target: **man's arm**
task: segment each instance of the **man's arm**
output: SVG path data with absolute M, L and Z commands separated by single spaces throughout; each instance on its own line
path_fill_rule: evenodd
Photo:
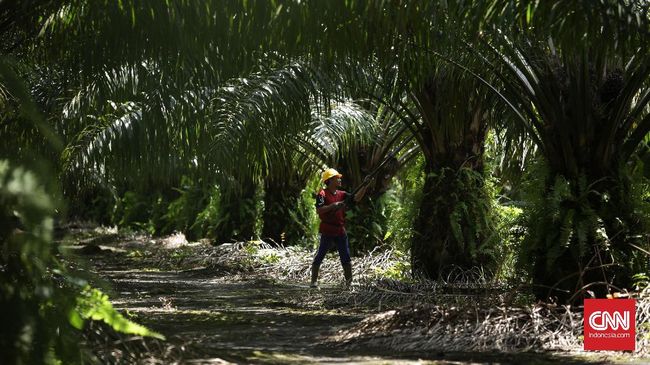
M 329 205 L 325 205 L 325 201 L 323 196 L 319 194 L 316 198 L 316 210 L 318 214 L 321 214 L 337 210 L 343 208 L 345 205 L 345 203 L 341 201 L 333 203 Z
M 329 212 L 337 210 L 343 208 L 346 204 L 342 201 L 338 201 L 340 202 L 336 202 L 329 205 L 323 206 L 319 208 L 317 208 L 317 213 L 320 214 Z

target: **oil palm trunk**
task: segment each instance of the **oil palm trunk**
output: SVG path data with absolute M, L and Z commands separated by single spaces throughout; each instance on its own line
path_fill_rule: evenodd
M 420 145 L 425 161 L 425 177 L 419 211 L 414 223 L 414 231 L 412 243 L 412 268 L 414 275 L 435 279 L 456 280 L 455 275 L 477 267 L 488 268 L 493 264 L 488 252 L 486 239 L 490 229 L 490 206 L 483 180 L 484 161 L 483 157 L 487 126 L 487 115 L 483 107 L 484 95 L 477 91 L 474 82 L 455 77 L 454 72 L 440 72 L 427 83 L 414 97 L 423 121 L 418 131 Z
M 489 268 L 493 262 L 484 251 L 488 228 L 489 212 L 489 202 L 483 181 L 483 148 L 486 130 L 485 125 L 477 125 L 474 129 L 468 128 L 463 145 L 456 146 L 452 144 L 444 145 L 438 153 L 426 159 L 424 171 L 425 175 L 419 212 L 415 220 L 411 254 L 413 274 L 433 279 L 455 280 L 459 274 L 476 267 Z
M 637 213 L 639 204 L 633 201 L 632 181 L 626 163 L 627 159 L 625 149 L 628 139 L 632 95 L 626 97 L 635 82 L 633 73 L 623 74 L 622 70 L 605 65 L 600 76 L 595 73 L 592 61 L 564 59 L 564 65 L 549 74 L 541 74 L 542 83 L 553 84 L 563 96 L 555 100 L 553 117 L 545 119 L 539 135 L 545 146 L 544 153 L 549 169 L 542 192 L 542 197 L 529 224 L 530 233 L 527 241 L 524 262 L 531 263 L 535 296 L 542 299 L 552 298 L 561 302 L 576 301 L 591 297 L 603 297 L 609 293 L 631 287 L 633 273 L 645 270 L 638 257 L 643 254 L 635 248 L 648 245 L 642 239 L 643 226 L 641 218 Z M 648 74 L 647 66 L 643 73 Z

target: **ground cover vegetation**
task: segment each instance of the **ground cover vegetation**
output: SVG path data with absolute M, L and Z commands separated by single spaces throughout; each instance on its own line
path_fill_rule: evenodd
M 313 197 L 320 187 L 319 172 L 326 167 L 339 168 L 348 191 L 360 185 L 368 173 L 382 166 L 370 181 L 367 198 L 348 211 L 348 228 L 355 257 L 399 256 L 389 265 L 370 259 L 359 270 L 374 273 L 368 287 L 401 294 L 401 290 L 381 288 L 386 280 L 424 297 L 437 286 L 491 290 L 507 287 L 520 302 L 579 307 L 583 299 L 622 293 L 647 301 L 646 283 L 649 274 L 650 162 L 650 108 L 649 5 L 643 0 L 553 1 L 329 1 L 325 2 L 267 1 L 142 2 L 138 1 L 25 0 L 0 4 L 0 135 L 5 142 L 0 147 L 1 312 L 11 320 L 2 330 L 1 363 L 69 363 L 105 359 L 74 344 L 88 326 L 162 339 L 162 335 L 128 320 L 115 310 L 95 279 L 61 248 L 61 228 L 73 220 L 118 227 L 121 232 L 143 232 L 155 238 L 180 233 L 191 242 L 209 242 L 213 247 L 197 254 L 200 259 L 231 256 L 279 280 L 304 281 L 303 264 L 293 266 L 284 261 L 292 253 L 312 250 L 318 239 Z M 339 338 L 340 342 L 362 338 L 384 320 L 385 333 L 402 327 L 399 308 L 392 316 L 374 317 Z M 432 303 L 418 323 L 433 329 L 441 311 Z M 533 333 L 524 348 L 536 339 L 549 345 L 552 336 Z M 479 317 L 487 330 L 491 313 L 487 308 Z M 245 255 L 220 252 L 236 244 Z M 532 312 L 523 321 L 525 328 L 539 312 Z M 503 334 L 521 327 L 502 324 Z M 512 339 L 504 338 L 502 350 L 508 350 Z M 185 257 L 181 249 L 173 251 L 179 261 Z M 220 265 L 192 262 L 210 269 Z

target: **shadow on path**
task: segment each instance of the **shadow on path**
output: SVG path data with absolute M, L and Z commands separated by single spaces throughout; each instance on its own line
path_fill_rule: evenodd
M 582 364 L 585 361 L 545 354 L 425 353 L 394 353 L 380 349 L 361 349 L 351 352 L 327 340 L 339 330 L 354 325 L 365 317 L 342 309 L 314 311 L 296 307 L 296 298 L 302 298 L 309 289 L 304 285 L 279 284 L 269 280 L 255 279 L 234 281 L 227 277 L 208 277 L 205 273 L 140 270 L 127 267 L 128 263 L 120 262 L 112 254 L 90 259 L 99 275 L 109 280 L 113 286 L 112 301 L 115 307 L 134 315 L 137 321 L 166 336 L 168 342 L 184 350 L 184 363 L 195 364 L 257 363 L 266 364 L 462 364 L 479 363 L 502 364 L 547 364 L 551 363 Z M 323 287 L 319 293 L 335 296 L 342 290 L 336 287 Z

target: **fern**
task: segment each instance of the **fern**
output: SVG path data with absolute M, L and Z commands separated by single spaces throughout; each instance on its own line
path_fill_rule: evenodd
M 584 173 L 574 178 L 568 178 L 561 175 L 554 176 L 553 180 L 546 180 L 547 189 L 535 187 L 537 197 L 531 200 L 533 204 L 528 222 L 529 234 L 525 239 L 520 258 L 521 267 L 529 271 L 533 277 L 538 297 L 543 300 L 549 295 L 565 295 L 557 293 L 556 288 L 566 293 L 565 299 L 573 296 L 575 290 L 593 282 L 605 282 L 610 283 L 618 280 L 616 285 L 628 287 L 632 283 L 628 279 L 634 272 L 633 266 L 639 259 L 628 253 L 627 242 L 635 236 L 629 235 L 630 227 L 622 223 L 626 218 L 620 214 L 625 214 L 625 199 L 615 190 L 621 188 L 616 181 L 609 179 L 589 179 Z M 597 295 L 602 295 L 610 287 L 601 285 Z M 612 196 L 619 196 L 615 200 Z
M 97 289 L 86 286 L 77 298 L 77 304 L 74 310 L 70 311 L 69 318 L 70 322 L 76 329 L 82 329 L 85 320 L 90 319 L 98 321 L 102 321 L 118 332 L 128 334 L 158 338 L 158 339 L 165 340 L 164 336 L 141 325 L 131 321 L 123 316 L 114 308 L 109 300 L 108 296 Z

